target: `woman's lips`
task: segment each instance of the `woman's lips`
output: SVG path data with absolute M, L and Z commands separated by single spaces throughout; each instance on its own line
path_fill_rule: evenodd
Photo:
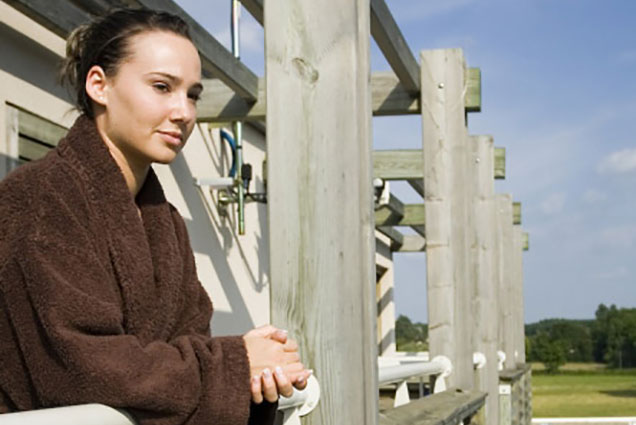
M 182 135 L 180 132 L 166 131 L 159 131 L 159 133 L 163 139 L 167 142 L 172 145 L 179 146 L 181 146 L 183 141 L 182 139 Z

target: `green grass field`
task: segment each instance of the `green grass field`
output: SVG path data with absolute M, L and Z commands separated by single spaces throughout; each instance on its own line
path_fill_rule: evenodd
M 566 365 L 564 372 L 554 375 L 543 374 L 533 366 L 532 386 L 533 390 L 533 417 L 590 417 L 613 416 L 636 416 L 636 370 L 610 371 L 598 365 L 589 364 L 584 366 Z

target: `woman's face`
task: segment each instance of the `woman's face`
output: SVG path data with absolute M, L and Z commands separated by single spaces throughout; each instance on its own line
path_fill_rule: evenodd
M 179 35 L 170 32 L 152 31 L 139 34 L 131 38 L 129 46 L 130 55 L 123 60 L 114 76 L 106 78 L 103 95 L 103 133 L 129 162 L 138 166 L 146 166 L 153 162 L 170 163 L 182 148 L 193 129 L 196 119 L 196 102 L 202 89 L 201 82 L 201 65 L 198 53 L 192 42 Z

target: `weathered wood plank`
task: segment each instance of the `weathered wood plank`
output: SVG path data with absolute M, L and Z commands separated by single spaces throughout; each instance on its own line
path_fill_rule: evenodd
M 522 236 L 523 236 L 523 250 L 525 251 L 529 251 L 529 234 L 528 232 L 524 232 Z
M 481 72 L 480 68 L 468 68 L 466 72 L 467 72 L 466 80 L 467 82 L 467 88 L 465 98 L 465 108 L 466 112 L 481 112 Z
M 526 363 L 525 350 L 524 295 L 523 288 L 524 284 L 523 279 L 523 232 L 520 225 L 514 225 L 513 232 L 513 282 L 513 321 L 515 329 L 514 332 L 514 351 L 516 355 L 516 362 L 518 366 Z
M 27 161 L 32 161 L 37 160 L 45 156 L 52 148 L 52 146 L 41 144 L 31 139 L 21 136 L 19 138 L 19 143 L 18 147 L 19 151 L 19 159 Z
M 255 19 L 258 22 L 263 26 L 263 0 L 241 0 L 241 3 Z
M 423 198 L 424 196 L 424 186 L 423 179 L 409 179 L 407 181 L 412 188 Z
M 393 251 L 397 247 L 401 247 L 404 243 L 405 235 L 398 230 L 391 226 L 379 226 L 375 228 L 381 233 L 391 239 L 391 247 Z
M 202 57 L 202 65 L 204 69 L 209 71 L 219 78 L 240 96 L 249 101 L 256 101 L 258 97 L 258 77 L 209 33 L 193 18 L 172 0 L 135 0 L 140 4 L 149 9 L 166 11 L 178 15 L 186 21 L 190 28 L 190 34 Z
M 277 283 L 271 287 L 272 320 L 275 325 L 285 328 L 298 340 L 303 361 L 314 370 L 321 384 L 321 400 L 315 410 L 303 419 L 305 424 L 376 424 L 378 408 L 375 273 L 375 255 L 372 188 L 371 107 L 369 80 L 369 0 L 322 0 L 297 0 L 293 2 L 266 1 L 264 6 L 267 107 L 268 198 L 270 245 L 270 280 Z M 347 208 L 333 208 L 344 204 Z
M 467 135 L 464 106 L 465 66 L 463 54 L 460 49 L 422 51 L 421 57 L 422 77 L 422 121 L 424 180 L 427 231 L 426 266 L 429 324 L 429 343 L 431 356 L 444 355 L 451 359 L 454 371 L 450 378 L 450 385 L 468 389 L 473 387 L 473 349 L 470 335 L 471 319 L 468 313 L 471 309 L 468 270 L 469 253 L 467 236 L 469 231 L 467 217 L 468 205 L 466 169 L 467 159 Z
M 498 394 L 498 307 L 497 287 L 494 278 L 494 249 L 496 229 L 496 221 L 494 199 L 494 172 L 493 161 L 494 153 L 493 138 L 489 136 L 470 136 L 470 149 L 467 168 L 469 175 L 471 201 L 469 215 L 471 233 L 469 237 L 471 260 L 469 275 L 473 287 L 472 306 L 472 334 L 475 342 L 474 349 L 486 356 L 486 364 L 475 372 L 475 388 L 488 394 L 484 411 L 484 424 L 497 424 L 499 415 Z
M 513 224 L 516 225 L 521 225 L 522 223 L 522 206 L 521 202 L 513 202 Z
M 400 81 L 394 72 L 376 72 L 372 74 L 371 84 L 372 94 L 372 107 L 374 116 L 386 116 L 416 114 L 420 114 L 420 100 L 418 94 L 411 93 Z
M 495 194 L 497 220 L 496 269 L 495 278 L 497 282 L 499 299 L 499 323 L 498 348 L 506 354 L 504 366 L 507 370 L 516 368 L 516 362 L 514 352 L 514 343 L 513 310 L 514 306 L 512 288 L 513 273 L 514 269 L 513 264 L 513 217 L 512 197 L 508 194 Z
M 376 226 L 425 226 L 425 204 L 407 204 L 402 206 L 402 214 L 400 215 L 397 211 L 393 211 L 388 208 L 382 208 L 375 211 L 375 220 Z
M 370 0 L 371 12 L 371 33 L 378 46 L 383 53 L 387 61 L 407 91 L 416 94 L 420 92 L 420 85 L 419 66 L 402 33 L 384 0 Z
M 494 168 L 494 179 L 505 179 L 506 171 L 506 152 L 504 147 L 496 147 L 494 153 L 495 157 Z
M 444 425 L 466 423 L 470 423 L 470 419 L 481 409 L 484 404 L 486 394 L 481 392 L 451 389 L 441 392 L 413 401 L 406 405 L 380 412 L 380 425 Z
M 376 220 L 376 225 L 378 225 L 378 218 L 380 217 L 382 222 L 387 217 L 393 217 L 398 220 L 404 216 L 404 204 L 396 197 L 392 194 L 389 194 L 389 199 L 387 203 L 384 203 L 377 206 L 375 214 Z
M 380 236 L 376 238 L 376 267 L 384 267 L 383 273 L 377 277 L 376 286 L 377 320 L 377 333 L 378 355 L 391 355 L 395 353 L 396 349 L 395 320 L 396 322 L 394 296 L 394 272 L 393 253 L 390 247 L 390 242 Z
M 198 120 L 204 122 L 225 122 L 232 118 L 244 121 L 265 120 L 266 96 L 264 89 L 264 82 L 260 78 L 258 84 L 258 95 L 256 101 L 246 100 L 236 94 L 233 90 L 217 79 L 203 81 L 205 89 L 201 101 L 198 106 Z M 401 84 L 393 72 L 380 72 L 372 74 L 371 81 L 373 116 L 382 116 L 412 114 L 418 114 L 420 110 L 419 103 L 419 96 L 408 93 Z
M 78 26 L 91 20 L 91 16 L 73 4 L 65 0 L 5 0 L 6 3 L 15 8 L 38 23 L 61 37 L 66 38 L 69 33 Z
M 66 134 L 68 130 L 62 126 L 51 122 L 47 120 L 24 111 L 18 109 L 18 123 L 20 135 L 43 142 L 51 146 L 56 146 L 61 138 Z
M 404 180 L 418 178 L 423 178 L 423 162 L 421 150 L 377 150 L 373 152 L 373 174 L 374 178 L 380 178 L 386 180 Z
M 404 235 L 402 245 L 392 247 L 392 250 L 396 252 L 424 252 L 426 248 L 426 238 L 419 235 Z

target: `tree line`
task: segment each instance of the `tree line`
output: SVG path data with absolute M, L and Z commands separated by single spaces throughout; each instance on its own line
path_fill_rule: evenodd
M 526 357 L 528 362 L 540 362 L 544 364 L 548 372 L 556 372 L 565 362 L 590 362 L 605 363 L 611 368 L 636 368 L 636 308 L 618 308 L 614 305 L 608 306 L 600 304 L 595 313 L 595 318 L 590 320 L 548 319 L 525 326 L 526 338 Z M 400 315 L 396 322 L 396 342 L 398 351 L 423 351 L 428 349 L 428 331 L 426 323 L 414 323 L 406 316 Z

